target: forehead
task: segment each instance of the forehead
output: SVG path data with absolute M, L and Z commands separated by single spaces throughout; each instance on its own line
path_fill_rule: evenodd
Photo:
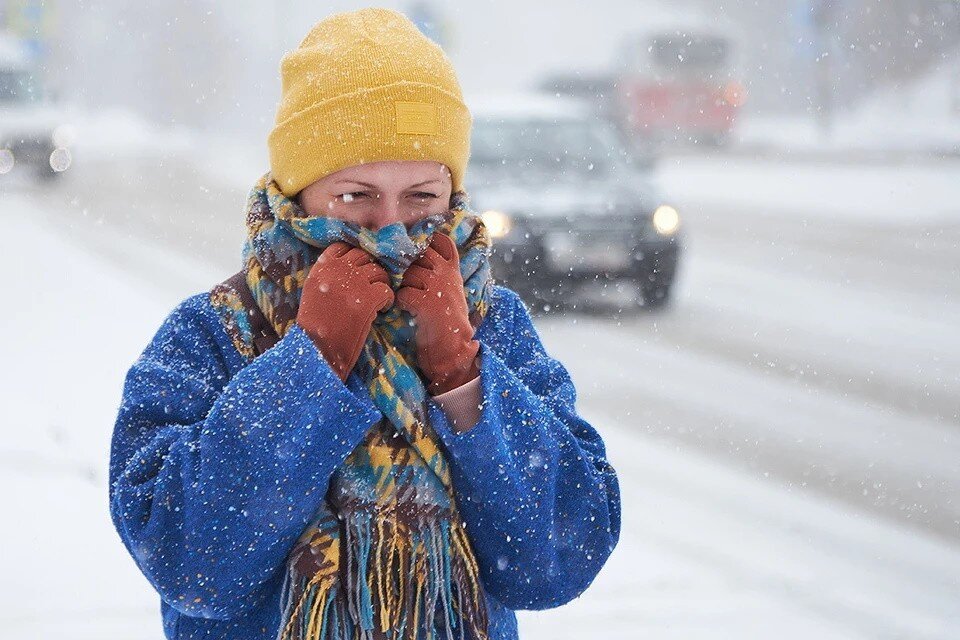
M 324 182 L 333 183 L 356 180 L 374 184 L 391 185 L 414 184 L 429 180 L 436 180 L 442 183 L 449 183 L 450 179 L 449 169 L 441 163 L 436 161 L 412 160 L 400 160 L 396 161 L 381 161 L 354 165 L 330 174 L 324 178 Z

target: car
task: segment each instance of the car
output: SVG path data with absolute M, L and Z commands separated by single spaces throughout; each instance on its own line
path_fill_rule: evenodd
M 663 200 L 643 164 L 635 165 L 612 123 L 598 116 L 592 105 L 574 98 L 533 95 L 485 97 L 469 101 L 473 120 L 470 163 L 466 181 L 471 206 L 480 213 L 491 238 L 493 277 L 520 294 L 534 309 L 565 308 L 592 291 L 625 281 L 633 291 L 623 309 L 661 309 L 669 302 L 682 246 L 683 233 L 677 208 Z
M 74 132 L 52 94 L 44 89 L 25 49 L 13 38 L 0 34 L 0 175 L 9 173 L 22 167 L 30 168 L 40 180 L 55 179 L 69 169 L 72 163 L 71 147 L 75 138 Z

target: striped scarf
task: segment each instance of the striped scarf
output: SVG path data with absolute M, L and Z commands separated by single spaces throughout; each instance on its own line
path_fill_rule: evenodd
M 487 609 L 477 562 L 456 506 L 449 468 L 428 417 L 426 388 L 416 367 L 414 328 L 409 314 L 394 305 L 376 317 L 353 372 L 363 381 L 371 398 L 386 418 L 375 425 L 332 476 L 326 498 L 288 555 L 281 605 L 281 622 L 277 640 L 444 638 L 487 639 Z M 303 285 L 312 264 L 327 245 L 340 240 L 368 251 L 386 270 L 396 291 L 405 270 L 426 249 L 434 230 L 450 235 L 458 247 L 465 294 L 475 328 L 486 314 L 492 281 L 489 263 L 490 239 L 479 215 L 470 210 L 465 192 L 454 193 L 448 211 L 423 218 L 409 228 L 398 222 L 376 231 L 334 218 L 307 215 L 297 202 L 285 197 L 268 171 L 250 192 L 247 211 L 247 239 L 242 250 L 247 283 L 255 302 L 280 338 L 294 325 Z M 249 317 L 236 291 L 221 285 L 211 290 L 211 300 L 239 352 L 251 360 L 256 354 Z

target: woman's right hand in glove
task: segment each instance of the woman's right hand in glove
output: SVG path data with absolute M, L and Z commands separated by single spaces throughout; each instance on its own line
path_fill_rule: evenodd
M 310 270 L 303 287 L 296 321 L 310 337 L 339 378 L 345 382 L 358 358 L 377 312 L 389 309 L 395 303 L 388 273 L 365 250 L 337 240 L 324 249 Z

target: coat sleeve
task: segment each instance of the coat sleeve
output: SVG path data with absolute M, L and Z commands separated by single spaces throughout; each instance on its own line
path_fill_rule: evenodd
M 527 310 L 518 295 L 510 291 L 513 302 L 513 320 L 502 330 L 513 344 L 501 356 L 487 342 L 481 341 L 481 415 L 478 423 L 463 434 L 452 429 L 436 402 L 429 405 L 431 420 L 449 455 L 457 504 L 477 556 L 486 590 L 510 609 L 544 609 L 559 606 L 579 596 L 594 579 L 619 540 L 621 514 L 619 485 L 599 433 L 575 411 L 576 392 L 565 367 L 545 351 Z
M 233 348 L 212 311 L 186 302 L 169 314 L 148 346 L 127 373 L 111 443 L 109 505 L 114 525 L 137 565 L 165 601 L 185 615 L 227 620 L 259 604 L 282 577 L 287 554 L 325 497 L 331 473 L 382 416 L 352 376 L 346 385 L 337 377 L 305 333 L 296 325 L 273 347 L 229 378 L 226 348 Z

